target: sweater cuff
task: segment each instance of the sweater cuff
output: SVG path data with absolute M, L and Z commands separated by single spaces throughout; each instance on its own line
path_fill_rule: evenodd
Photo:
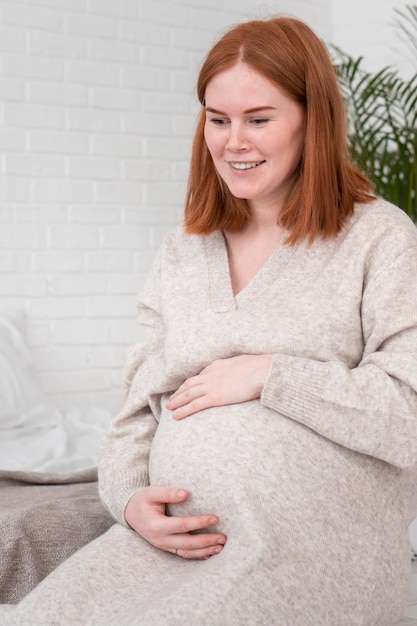
M 149 479 L 147 471 L 143 471 L 133 477 L 126 473 L 116 475 L 112 482 L 112 486 L 110 490 L 104 488 L 100 483 L 100 476 L 99 479 L 99 492 L 101 498 L 117 522 L 127 527 L 130 527 L 126 521 L 124 515 L 125 509 L 129 500 L 141 489 L 149 485 Z
M 325 380 L 326 363 L 319 362 L 308 359 L 281 354 L 274 354 L 271 363 L 260 399 L 261 404 L 299 422 L 300 423 L 313 428 L 320 417 L 323 409 L 323 391 Z

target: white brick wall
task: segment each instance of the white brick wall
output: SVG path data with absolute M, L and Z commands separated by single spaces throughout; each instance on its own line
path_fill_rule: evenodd
M 399 18 L 394 9 L 404 10 L 406 4 L 416 4 L 410 0 L 369 0 L 361 3 L 357 0 L 358 10 L 352 10 L 352 3 L 345 0 L 333 0 L 332 39 L 341 47 L 355 56 L 363 55 L 365 67 L 372 71 L 376 71 L 389 64 L 397 64 L 405 74 L 412 71 L 410 51 L 401 38 L 399 29 L 395 25 L 395 21 Z M 413 62 L 413 72 L 417 71 Z
M 201 57 L 222 28 L 235 21 L 277 12 L 296 14 L 307 21 L 328 41 L 336 33 L 341 39 L 335 43 L 373 50 L 380 57 L 381 43 L 375 21 L 389 18 L 389 12 L 379 10 L 381 0 L 373 0 L 372 24 L 362 19 L 363 3 L 354 12 L 349 2 L 349 20 L 344 13 L 345 0 L 285 0 L 267 3 L 256 0 L 21 0 L 0 0 L 0 296 L 3 303 L 24 307 L 27 314 L 30 340 L 46 391 L 63 404 L 100 405 L 118 410 L 119 386 L 126 348 L 139 336 L 135 316 L 135 298 L 161 239 L 180 219 L 187 172 L 191 138 L 197 109 L 193 88 Z

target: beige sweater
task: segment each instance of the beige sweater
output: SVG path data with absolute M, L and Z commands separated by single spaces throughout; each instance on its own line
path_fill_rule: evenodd
M 197 373 L 214 359 L 246 353 L 275 353 L 259 404 L 306 426 L 331 441 L 361 455 L 353 455 L 357 462 L 396 471 L 379 460 L 401 469 L 412 468 L 417 459 L 417 230 L 405 213 L 380 199 L 371 205 L 360 205 L 338 238 L 295 247 L 279 246 L 258 274 L 237 297 L 233 296 L 228 269 L 227 254 L 223 236 L 217 232 L 207 237 L 186 236 L 180 231 L 168 236 L 158 256 L 139 302 L 139 317 L 148 334 L 148 341 L 132 347 L 125 372 L 125 385 L 128 396 L 124 409 L 114 421 L 102 449 L 100 468 L 100 484 L 102 497 L 117 519 L 123 523 L 123 509 L 133 490 L 148 484 L 148 457 L 152 440 L 163 410 L 162 394 L 172 392 L 188 377 Z
M 276 489 L 283 493 L 264 519 L 255 521 L 265 534 L 275 534 L 276 516 L 284 516 L 288 526 L 285 543 L 291 538 L 291 527 L 299 522 L 310 546 L 317 544 L 313 559 L 325 559 L 324 542 L 332 558 L 343 558 L 346 569 L 352 562 L 390 557 L 403 568 L 407 526 L 417 511 L 417 378 L 417 230 L 404 213 L 381 200 L 373 204 L 360 206 L 337 239 L 317 242 L 312 246 L 278 247 L 261 271 L 237 297 L 233 297 L 223 236 L 219 232 L 204 238 L 175 233 L 167 238 L 140 301 L 140 316 L 149 329 L 149 344 L 133 350 L 125 379 L 130 391 L 126 407 L 114 423 L 101 453 L 100 482 L 102 497 L 116 517 L 123 523 L 123 508 L 134 490 L 148 483 L 148 459 L 152 438 L 160 422 L 152 448 L 149 470 L 152 482 L 190 488 L 194 504 L 178 508 L 194 513 L 213 511 L 220 516 L 220 530 L 233 534 L 234 524 L 228 492 L 220 503 L 210 492 L 227 486 L 235 493 L 238 483 L 256 491 L 260 500 Z M 163 407 L 165 394 L 175 390 L 184 379 L 195 374 L 214 359 L 245 353 L 275 353 L 260 401 L 206 411 L 179 424 L 171 421 Z M 378 585 L 379 565 L 364 578 L 358 576 L 353 588 Z M 302 550 L 306 550 L 296 532 L 292 534 Z M 405 578 L 397 575 L 396 591 Z M 272 541 L 280 544 L 283 530 Z
M 151 626 L 205 625 L 210 626 L 393 626 L 405 601 L 410 560 L 407 527 L 417 510 L 417 229 L 403 212 L 380 199 L 369 205 L 360 205 L 337 238 L 291 247 L 279 245 L 260 271 L 236 297 L 232 292 L 224 236 L 218 232 L 206 237 L 184 235 L 180 230 L 167 237 L 140 298 L 139 308 L 147 339 L 131 351 L 126 372 L 127 403 L 111 425 L 100 452 L 99 483 L 102 499 L 120 523 L 73 558 L 19 606 L 20 618 L 42 614 L 42 624 L 71 624 L 88 614 L 88 624 L 133 624 Z M 149 483 L 187 488 L 191 498 L 170 510 L 175 514 L 215 513 L 219 518 L 218 529 L 229 537 L 223 552 L 204 562 L 191 562 L 155 549 L 126 527 L 122 513 L 130 495 Z M 194 375 L 215 359 L 254 353 L 275 354 L 260 399 L 230 406 L 212 408 L 175 422 L 165 407 L 166 397 L 188 377 Z M 61 588 L 66 587 L 66 600 L 57 600 Z M 61 622 L 52 621 L 59 612 Z

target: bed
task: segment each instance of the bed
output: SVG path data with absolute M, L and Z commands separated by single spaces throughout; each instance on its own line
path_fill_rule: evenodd
M 42 390 L 31 353 L 25 337 L 24 316 L 16 311 L 0 312 L 0 524 L 2 531 L 0 535 L 0 603 L 16 603 L 60 563 L 78 549 L 104 532 L 113 524 L 113 520 L 99 499 L 97 485 L 97 451 L 101 437 L 111 417 L 108 411 L 97 408 L 86 410 L 74 406 L 63 410 L 50 401 Z

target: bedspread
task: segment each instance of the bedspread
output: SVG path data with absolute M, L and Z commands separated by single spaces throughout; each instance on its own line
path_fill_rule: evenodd
M 95 467 L 84 471 L 67 474 L 60 474 L 14 471 L 0 471 L 0 603 L 16 603 L 23 597 L 53 569 L 78 549 L 104 532 L 115 522 L 99 499 L 97 485 L 97 471 Z

